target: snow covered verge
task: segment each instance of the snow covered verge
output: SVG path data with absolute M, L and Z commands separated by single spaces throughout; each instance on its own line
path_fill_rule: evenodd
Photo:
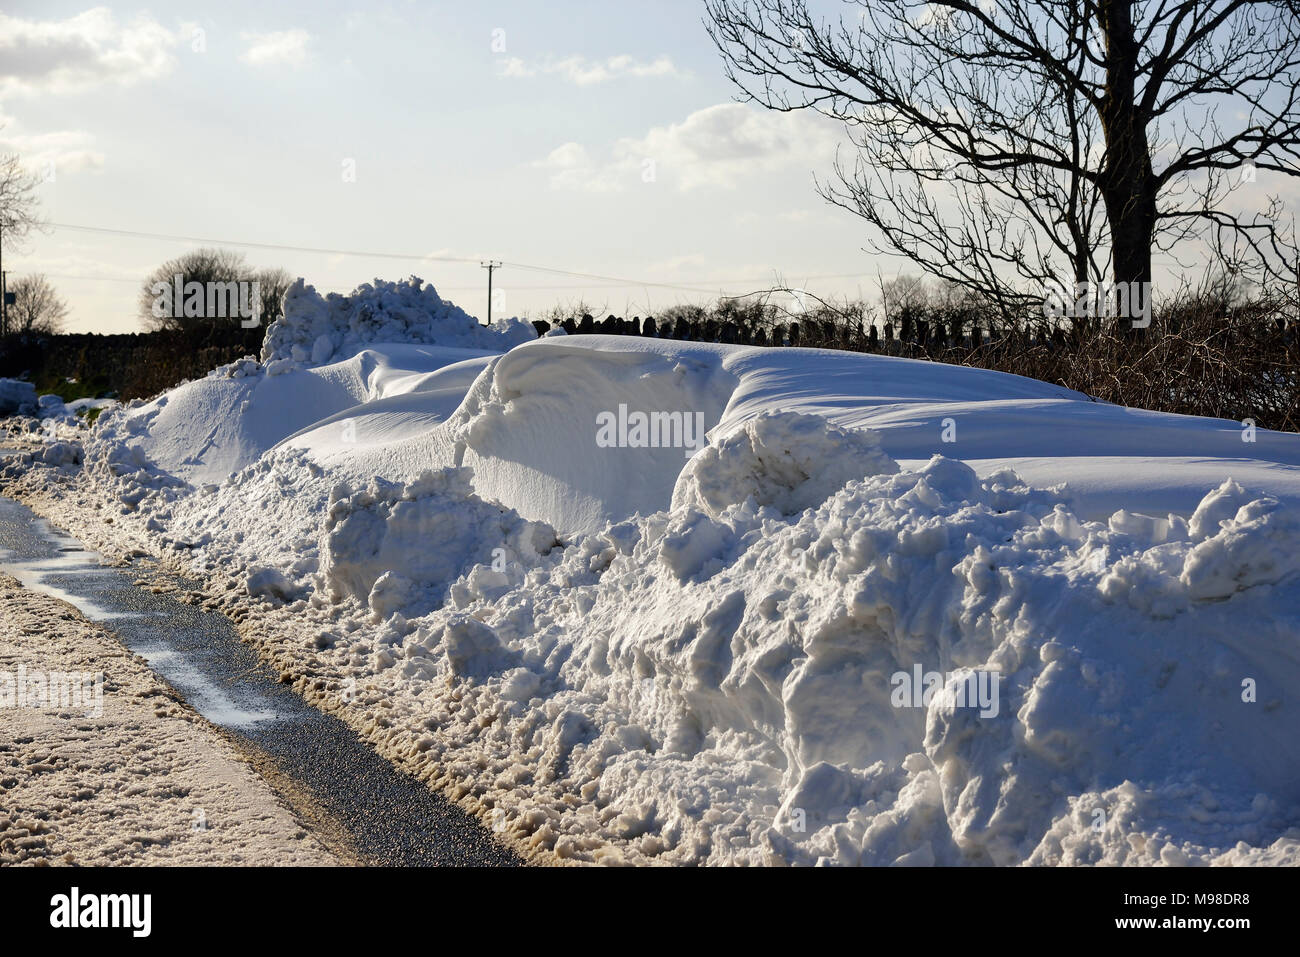
M 509 349 L 415 321 L 414 344 L 331 332 L 315 312 L 286 354 L 270 329 L 264 364 L 249 360 L 148 402 L 105 412 L 91 434 L 68 426 L 4 468 L 6 487 L 104 553 L 154 553 L 207 578 L 210 596 L 244 618 L 244 632 L 311 702 L 346 719 L 390 759 L 467 803 L 517 846 L 566 859 L 607 862 L 802 864 L 1300 863 L 1300 741 L 1293 733 L 1300 700 L 1300 439 L 1230 423 L 1116 409 L 1047 384 L 987 372 L 872 356 L 601 337 L 553 337 Z M 361 315 L 369 293 L 356 296 L 346 315 Z

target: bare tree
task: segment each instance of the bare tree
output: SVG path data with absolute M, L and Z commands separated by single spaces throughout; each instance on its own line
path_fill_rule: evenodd
M 707 27 L 743 97 L 775 110 L 812 109 L 843 123 L 858 154 L 851 168 L 836 163 L 837 186 L 818 186 L 825 198 L 855 211 L 879 231 L 878 250 L 906 257 L 930 273 L 957 282 L 1009 309 L 1033 300 L 1022 289 L 1070 277 L 1081 282 L 1108 273 L 1116 283 L 1151 282 L 1153 252 L 1206 233 L 1217 250 L 1249 262 L 1264 275 L 1295 280 L 1295 238 L 1280 225 L 1276 199 L 1255 203 L 1255 215 L 1232 211 L 1225 201 L 1253 168 L 1300 177 L 1300 2 L 1287 0 L 851 0 L 855 17 L 816 19 L 804 0 L 706 0 Z
M 254 277 L 259 284 L 260 289 L 261 307 L 260 317 L 263 324 L 268 324 L 283 316 L 283 303 L 285 295 L 297 278 L 283 268 L 271 268 L 258 271 Z
M 3 263 L 3 250 L 16 248 L 32 229 L 41 228 L 42 222 L 37 211 L 39 200 L 35 192 L 40 180 L 37 175 L 26 170 L 21 164 L 17 154 L 6 154 L 0 157 L 0 270 Z M 0 312 L 4 317 L 4 326 L 8 325 L 8 311 L 0 304 Z M 0 327 L 0 333 L 8 332 L 8 328 Z
M 0 239 L 6 245 L 22 240 L 33 228 L 37 228 L 42 224 L 37 212 L 39 201 L 35 192 L 41 178 L 23 168 L 17 154 L 6 154 L 0 157 Z
M 16 300 L 8 309 L 9 330 L 14 332 L 54 334 L 60 332 L 67 315 L 67 307 L 45 275 L 34 274 L 19 278 L 8 288 Z
M 930 305 L 931 291 L 922 277 L 904 274 L 889 280 L 881 280 L 880 284 L 882 308 L 886 319 L 890 319 L 903 310 L 920 310 Z
M 153 330 L 180 328 L 192 320 L 173 315 L 170 310 L 164 310 L 164 315 L 157 315 L 159 298 L 156 288 L 160 283 L 174 289 L 177 276 L 183 289 L 187 283 L 225 283 L 250 281 L 254 278 L 241 253 L 217 248 L 200 248 L 164 262 L 144 280 L 139 299 L 139 315 L 146 328 Z

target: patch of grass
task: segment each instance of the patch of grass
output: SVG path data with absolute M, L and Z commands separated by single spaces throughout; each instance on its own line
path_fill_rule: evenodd
M 95 376 L 88 380 L 80 379 L 70 382 L 65 377 L 53 375 L 38 375 L 33 380 L 38 394 L 57 394 L 65 403 L 84 398 L 101 398 L 112 391 L 111 385 L 105 376 Z

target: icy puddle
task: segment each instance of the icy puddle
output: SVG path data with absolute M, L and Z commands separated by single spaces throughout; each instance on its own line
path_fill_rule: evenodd
M 128 648 L 142 657 L 204 717 L 227 730 L 236 742 L 255 756 L 269 760 L 279 774 L 266 779 L 294 807 L 327 819 L 329 828 L 344 832 L 348 850 L 367 863 L 398 865 L 508 865 L 520 863 L 513 853 L 495 842 L 473 817 L 369 750 L 346 724 L 311 707 L 258 661 L 228 618 L 135 586 L 142 570 L 101 566 L 99 557 L 16 501 L 0 496 L 0 568 L 30 589 L 55 596 L 117 634 Z M 191 583 L 148 570 L 148 576 L 186 586 Z

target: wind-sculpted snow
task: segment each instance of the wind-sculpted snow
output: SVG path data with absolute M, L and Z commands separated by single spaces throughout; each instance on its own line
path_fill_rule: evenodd
M 479 492 L 512 507 L 531 519 L 545 520 L 566 531 L 592 531 L 637 512 L 647 513 L 668 506 L 676 480 L 689 456 L 705 449 L 708 433 L 723 414 L 738 380 L 723 367 L 724 353 L 702 349 L 676 356 L 650 340 L 649 347 L 594 350 L 575 337 L 540 341 L 512 351 L 499 359 L 471 388 L 458 412 L 447 421 L 447 436 L 455 442 L 456 462 L 472 468 Z
M 537 337 L 532 325 L 517 319 L 500 320 L 487 328 L 414 277 L 405 282 L 364 284 L 348 296 L 333 294 L 322 297 L 300 279 L 286 294 L 283 316 L 268 327 L 259 360 L 249 357 L 213 370 L 206 378 L 186 383 L 149 402 L 135 402 L 120 410 L 115 425 L 100 432 L 109 442 L 115 438 L 132 444 L 151 464 L 174 477 L 197 485 L 220 481 L 248 466 L 284 439 L 355 407 L 400 395 L 427 393 L 425 380 L 444 367 L 488 356 Z
M 311 700 L 344 716 L 392 759 L 472 802 L 518 845 L 589 861 L 893 864 L 1299 862 L 1300 658 L 1300 438 L 1263 432 L 1249 445 L 1232 422 L 1132 413 L 1032 380 L 879 357 L 595 337 L 546 338 L 498 355 L 427 346 L 371 346 L 338 363 L 271 376 L 265 370 L 177 389 L 153 403 L 105 412 L 79 460 L 64 453 L 3 466 L 13 489 L 58 496 L 65 513 L 111 539 L 183 561 L 255 609 L 256 641 Z M 209 454 L 203 484 L 176 461 L 204 445 L 243 449 L 223 477 Z M 207 414 L 165 416 L 203 394 Z M 248 418 L 270 414 L 276 400 L 290 406 L 274 426 Z M 703 446 L 695 447 L 684 414 L 699 416 Z M 210 432 L 224 415 L 238 440 Z

